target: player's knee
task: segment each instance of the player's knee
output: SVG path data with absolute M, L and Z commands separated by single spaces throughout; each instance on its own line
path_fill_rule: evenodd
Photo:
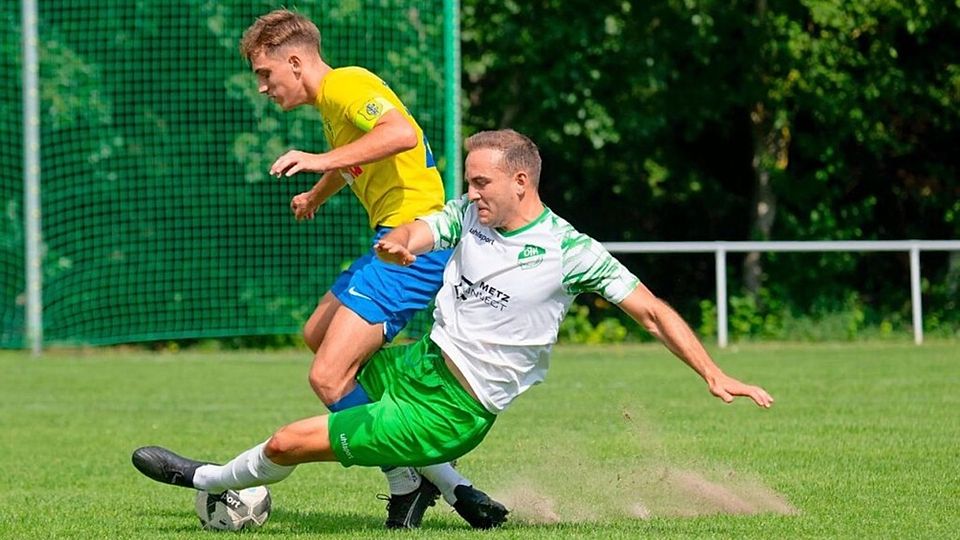
M 337 402 L 343 395 L 350 379 L 350 375 L 340 370 L 332 370 L 325 367 L 314 366 L 311 370 L 308 378 L 310 385 L 319 398 L 327 405 Z
M 282 464 L 287 461 L 286 458 L 291 454 L 295 447 L 294 438 L 282 427 L 268 440 L 264 448 L 264 455 L 275 463 Z

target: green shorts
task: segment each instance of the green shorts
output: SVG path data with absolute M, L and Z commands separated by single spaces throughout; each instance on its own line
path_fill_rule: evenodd
M 375 353 L 358 374 L 358 380 L 373 402 L 330 414 L 328 426 L 331 446 L 340 463 L 346 466 L 423 466 L 450 461 L 464 455 L 478 445 L 493 425 L 496 416 L 488 411 L 467 392 L 448 369 L 438 346 L 426 336 L 417 343 L 385 348 Z

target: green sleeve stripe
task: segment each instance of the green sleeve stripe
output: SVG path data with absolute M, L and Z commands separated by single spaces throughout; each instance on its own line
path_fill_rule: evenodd
M 445 204 L 442 210 L 433 216 L 434 219 L 429 220 L 432 229 L 435 237 L 435 249 L 445 249 L 454 247 L 459 241 L 462 235 L 463 220 L 465 216 L 468 205 L 466 195 L 458 199 L 452 199 Z

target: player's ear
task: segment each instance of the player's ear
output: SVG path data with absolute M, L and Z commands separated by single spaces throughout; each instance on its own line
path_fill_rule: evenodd
M 514 175 L 514 181 L 515 191 L 518 196 L 523 196 L 526 190 L 527 186 L 529 182 L 529 177 L 525 171 L 520 171 Z
M 293 72 L 296 77 L 299 78 L 302 70 L 302 60 L 296 55 L 291 55 L 288 59 L 288 64 L 290 65 Z

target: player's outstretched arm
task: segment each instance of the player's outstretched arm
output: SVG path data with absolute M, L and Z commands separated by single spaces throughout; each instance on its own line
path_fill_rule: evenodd
M 416 255 L 432 250 L 434 243 L 433 235 L 428 225 L 421 221 L 414 221 L 395 228 L 385 235 L 373 246 L 378 257 L 385 262 L 401 265 L 410 265 L 416 260 Z
M 725 374 L 713 361 L 689 326 L 672 308 L 651 293 L 643 284 L 639 284 L 633 292 L 618 306 L 661 341 L 667 348 L 691 367 L 707 382 L 710 392 L 727 403 L 732 402 L 735 396 L 750 397 L 758 406 L 769 408 L 773 403 L 773 398 L 761 387 L 746 384 Z

